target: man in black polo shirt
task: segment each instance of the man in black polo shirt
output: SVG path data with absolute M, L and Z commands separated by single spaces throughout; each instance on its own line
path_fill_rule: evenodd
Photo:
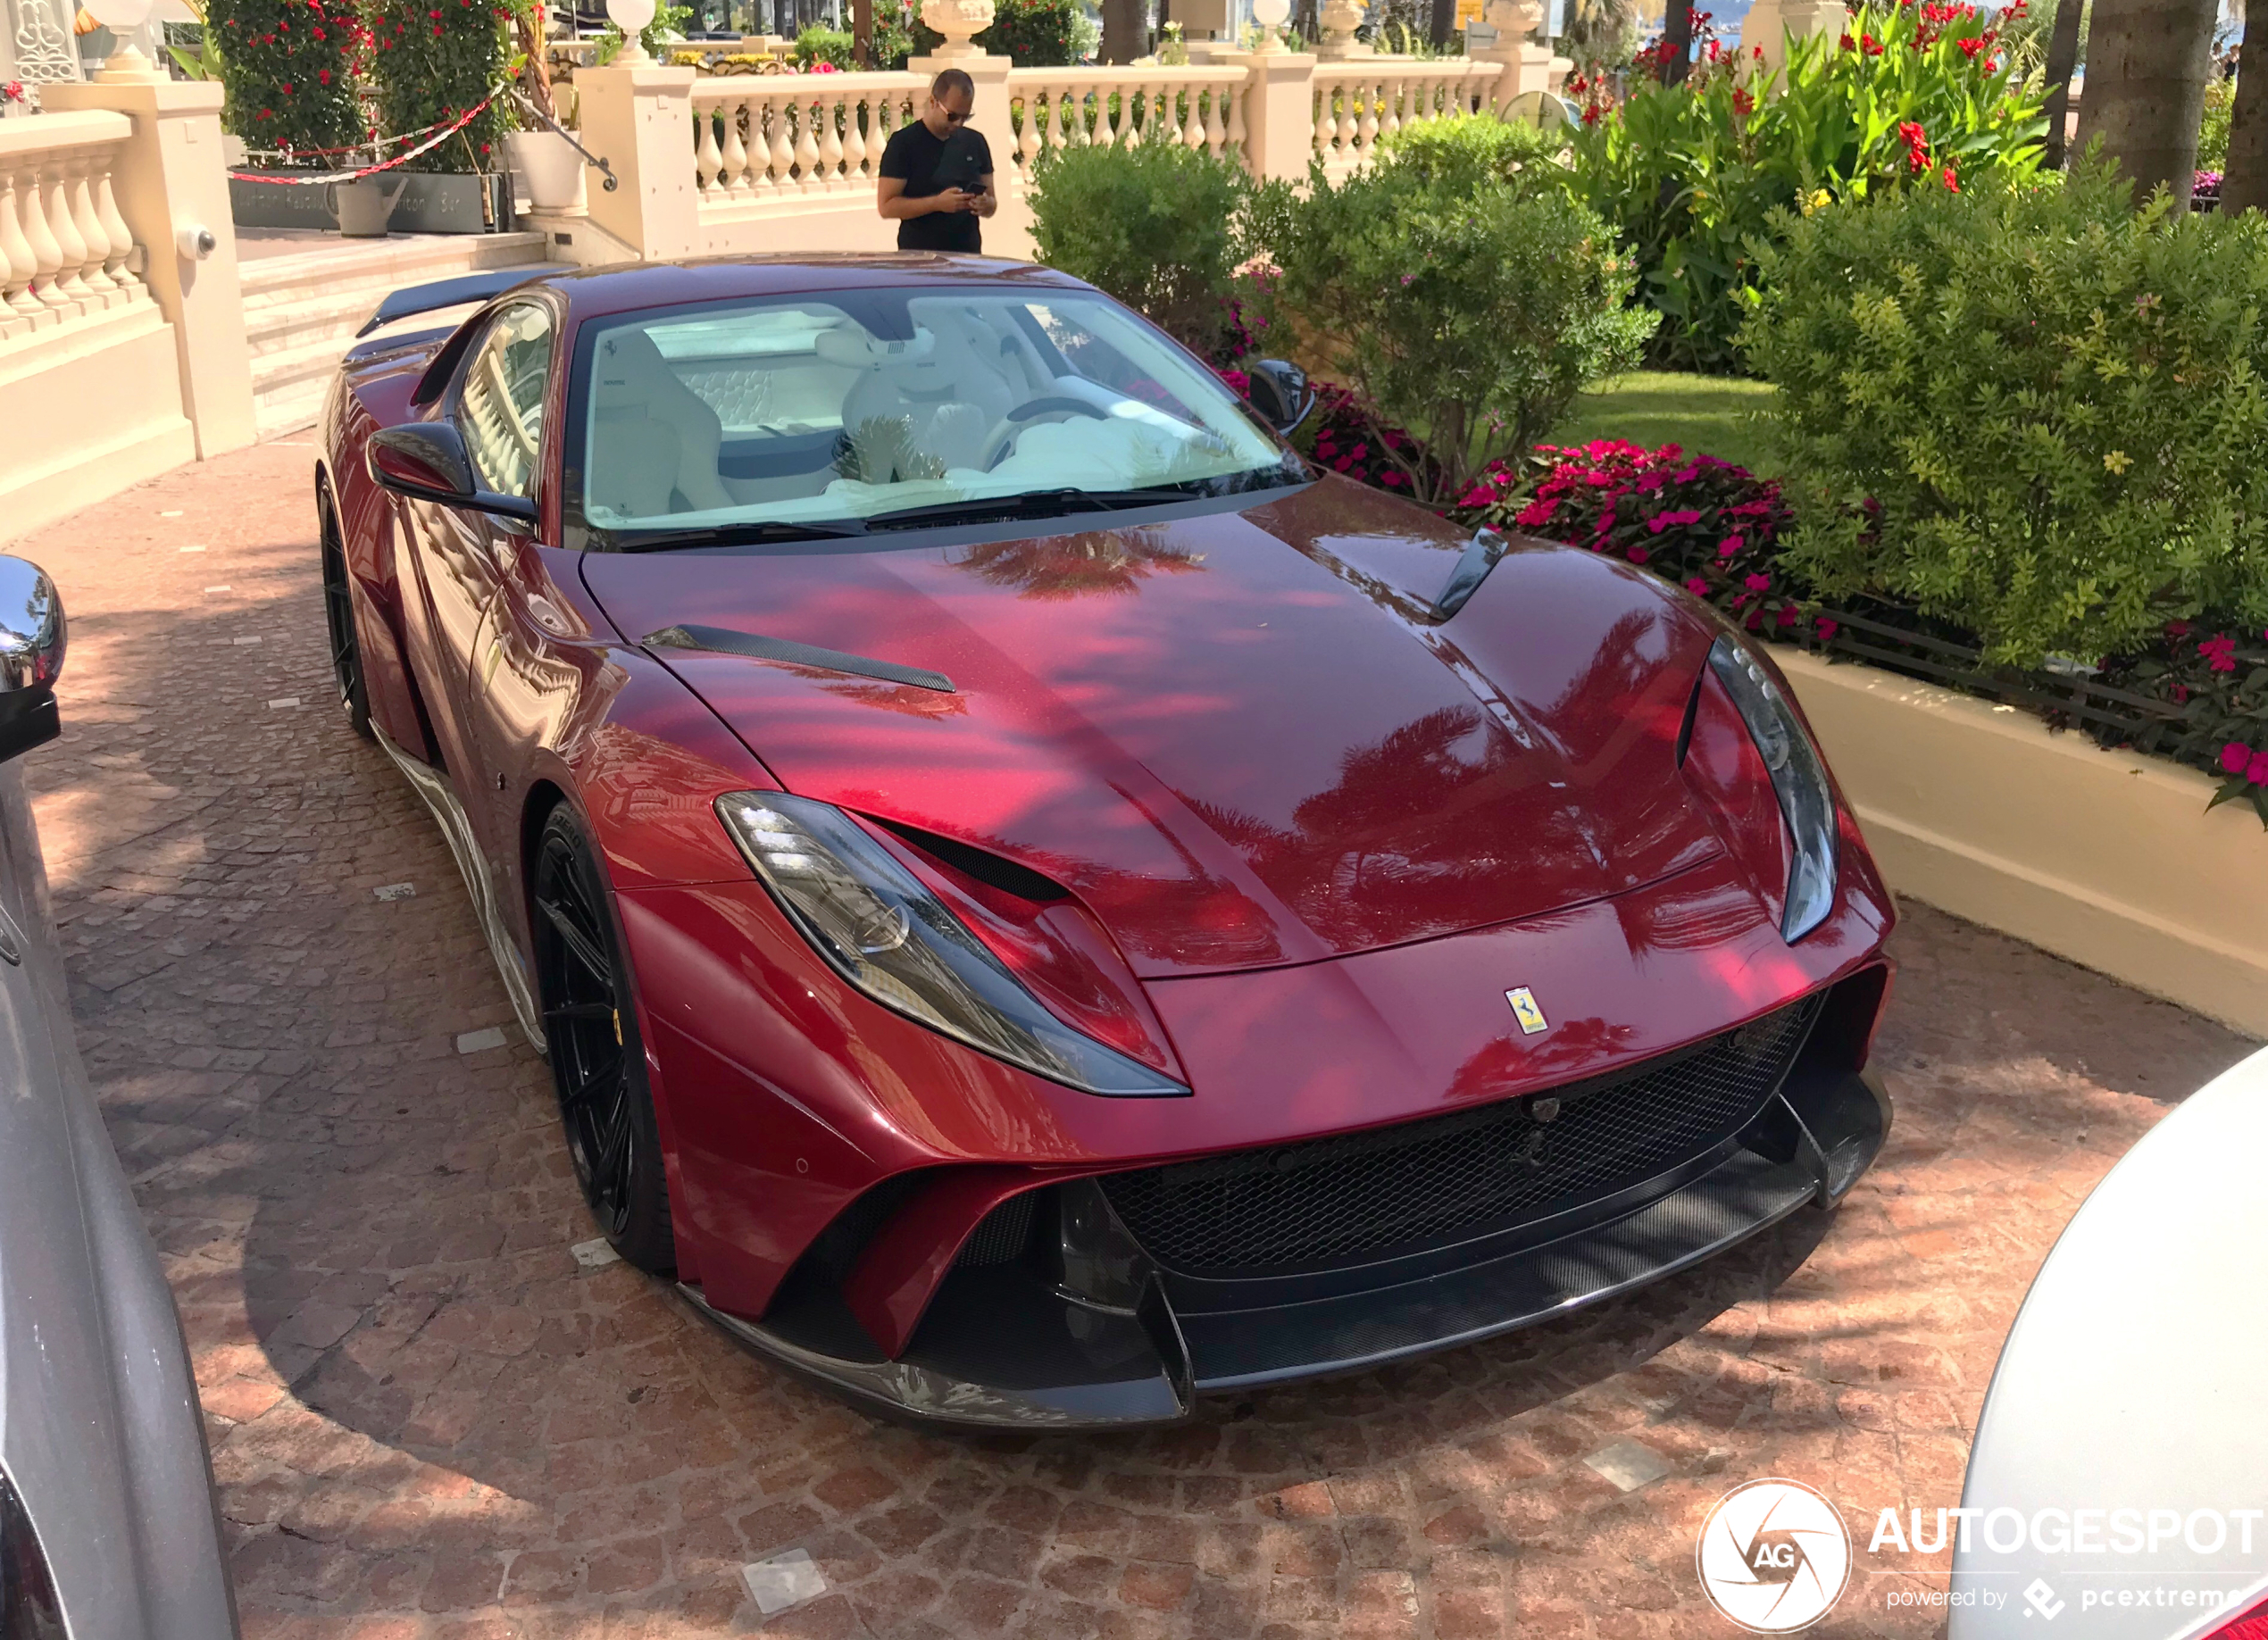
M 879 165 L 878 207 L 880 216 L 898 221 L 899 249 L 974 253 L 980 251 L 979 219 L 990 216 L 996 208 L 991 156 L 984 136 L 965 125 L 972 108 L 974 83 L 964 71 L 948 68 L 936 75 L 922 117 L 889 136 Z

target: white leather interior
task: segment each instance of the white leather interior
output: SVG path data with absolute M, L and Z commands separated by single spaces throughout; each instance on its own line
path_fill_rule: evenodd
M 594 371 L 591 435 L 585 482 L 590 503 L 625 517 L 651 517 L 680 510 L 698 511 L 735 505 L 717 470 L 722 429 L 716 412 L 679 379 L 645 331 L 625 327 L 601 340 Z

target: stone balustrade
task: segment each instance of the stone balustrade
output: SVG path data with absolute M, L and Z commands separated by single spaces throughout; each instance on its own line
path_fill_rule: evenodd
M 117 206 L 112 179 L 133 127 L 127 116 L 109 111 L 86 110 L 0 122 L 0 348 L 55 325 L 151 297 L 136 267 L 145 260 Z
M 689 93 L 694 130 L 692 157 L 704 217 L 762 209 L 768 201 L 814 195 L 871 192 L 883 146 L 891 132 L 916 116 L 928 82 L 917 73 L 865 72 L 822 75 L 733 76 L 696 79 Z
M 1046 152 L 1064 147 L 1166 143 L 1205 150 L 1214 156 L 1241 156 L 1247 135 L 1244 103 L 1247 75 L 1241 66 L 1187 66 L 1011 69 L 1007 79 L 1015 141 L 1006 159 L 1025 178 Z
M 1334 181 L 1360 168 L 1371 159 L 1380 140 L 1408 125 L 1488 109 L 1495 104 L 1505 67 L 1497 62 L 1463 59 L 1422 60 L 1379 56 L 1319 63 L 1313 74 L 1313 152 Z
M 620 186 L 603 191 L 594 177 L 585 212 L 537 217 L 557 252 L 588 263 L 761 251 L 883 250 L 894 245 L 896 226 L 876 213 L 872 190 L 888 137 L 922 112 L 932 74 L 948 65 L 971 73 L 977 89 L 970 127 L 984 136 L 994 156 L 999 209 L 982 229 L 987 251 L 1012 258 L 1030 257 L 1030 187 L 1041 161 L 1057 148 L 1171 143 L 1234 160 L 1258 177 L 1303 182 L 1315 161 L 1334 179 L 1367 165 L 1382 138 L 1406 126 L 1464 112 L 1502 108 L 1523 91 L 1548 89 L 1555 67 L 1548 51 L 1530 45 L 1454 60 L 1363 54 L 1329 61 L 1278 47 L 1251 52 L 1208 45 L 1203 62 L 1020 69 L 956 37 L 904 72 L 718 76 L 654 62 L 584 69 L 575 75 L 584 144 L 609 158 Z M 986 0 L 930 0 L 932 9 L 963 37 L 991 14 Z

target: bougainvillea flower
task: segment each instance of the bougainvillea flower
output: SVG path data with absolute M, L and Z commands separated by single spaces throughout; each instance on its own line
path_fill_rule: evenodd
M 2233 774 L 2245 770 L 2253 755 L 2251 749 L 2240 742 L 2231 741 L 2224 745 L 2220 754 L 2220 765 L 2224 772 Z

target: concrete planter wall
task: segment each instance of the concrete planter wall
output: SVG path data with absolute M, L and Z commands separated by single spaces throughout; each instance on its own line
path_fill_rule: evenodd
M 1860 664 L 1829 664 L 1808 654 L 1776 650 L 1893 890 L 2005 933 L 2255 1036 L 2268 1036 L 2268 836 L 2247 804 L 2205 812 L 2216 784 L 2203 774 L 2155 759 L 2104 751 L 2076 734 L 2053 734 L 2033 716 Z

